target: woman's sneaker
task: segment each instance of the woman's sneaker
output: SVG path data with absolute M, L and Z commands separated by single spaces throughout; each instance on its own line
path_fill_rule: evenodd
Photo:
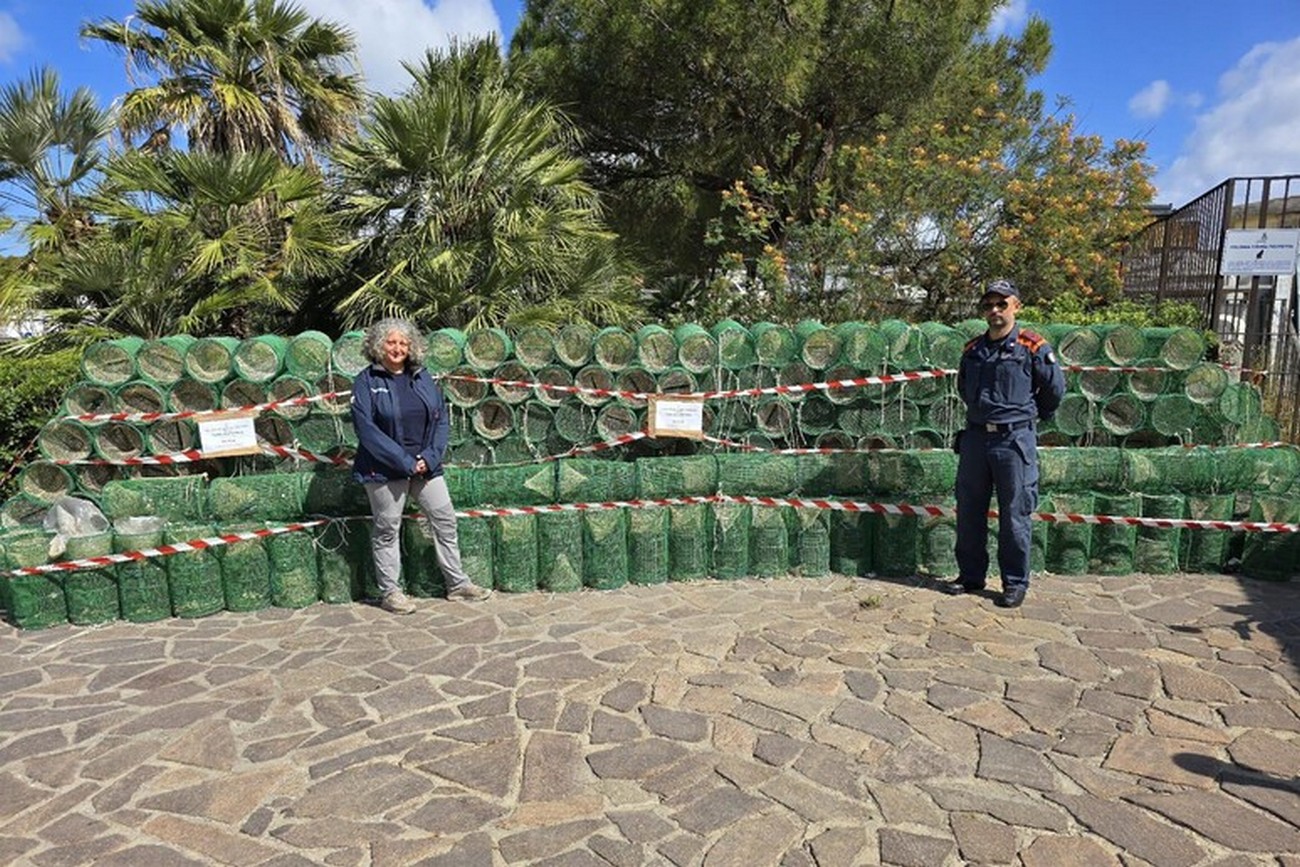
M 381 602 L 381 608 L 386 611 L 397 614 L 410 614 L 416 611 L 416 607 L 401 590 L 395 590 L 383 595 Z
M 491 596 L 493 591 L 479 586 L 472 583 L 467 583 L 448 592 L 447 597 L 450 600 L 473 602 L 483 601 Z

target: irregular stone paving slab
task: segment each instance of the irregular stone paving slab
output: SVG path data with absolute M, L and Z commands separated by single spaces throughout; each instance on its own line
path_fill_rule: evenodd
M 399 619 L 368 605 L 325 606 L 32 633 L 0 629 L 0 862 L 37 865 L 88 864 L 442 865 L 452 867 L 528 864 L 572 867 L 881 864 L 1149 865 L 1199 867 L 1300 863 L 1300 586 L 1244 581 L 1231 576 L 1127 576 L 1039 580 L 1026 607 L 1004 613 L 985 598 L 950 599 L 926 581 L 833 578 L 714 581 L 565 594 L 501 594 L 477 607 L 420 599 L 417 614 Z

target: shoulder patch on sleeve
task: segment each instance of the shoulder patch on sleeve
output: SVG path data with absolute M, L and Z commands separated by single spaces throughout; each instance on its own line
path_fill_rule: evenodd
M 1046 345 L 1046 339 L 1035 332 L 1026 330 L 1021 330 L 1017 336 L 1017 343 L 1026 347 L 1033 353 L 1037 353 L 1042 347 Z
M 963 348 L 963 353 L 970 351 L 979 341 L 980 337 L 977 336 L 966 343 Z

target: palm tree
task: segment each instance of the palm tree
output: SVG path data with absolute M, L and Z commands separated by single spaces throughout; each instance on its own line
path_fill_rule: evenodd
M 110 128 L 109 116 L 97 106 L 95 98 L 87 88 L 78 88 L 70 97 L 62 94 L 57 72 L 48 68 L 32 72 L 29 78 L 0 89 L 0 198 L 13 218 L 26 226 L 27 241 L 32 248 L 56 248 L 87 233 L 88 217 L 82 198 L 103 156 L 102 143 Z
M 118 122 L 128 141 L 144 133 L 146 149 L 157 150 L 166 145 L 171 126 L 185 127 L 191 149 L 238 154 L 269 149 L 287 160 L 297 158 L 312 164 L 314 148 L 336 140 L 351 130 L 364 101 L 359 77 L 347 71 L 346 58 L 355 51 L 355 40 L 346 27 L 312 18 L 296 4 L 282 0 L 138 0 L 135 14 L 120 22 L 109 19 L 83 25 L 82 37 L 99 40 L 125 53 L 128 74 L 153 80 L 126 93 L 118 110 Z
M 161 154 L 126 153 L 105 165 L 105 180 L 92 200 L 101 229 L 85 243 L 61 256 L 29 300 L 28 307 L 42 311 L 48 331 L 15 345 L 14 350 L 34 352 L 126 334 L 149 337 L 185 332 L 196 334 L 215 332 L 245 334 L 274 327 L 274 318 L 299 303 L 302 283 L 332 276 L 346 251 L 337 217 L 328 211 L 323 178 L 312 169 L 285 165 L 275 153 L 218 154 L 174 151 Z
M 407 67 L 414 80 L 409 90 L 398 98 L 379 97 L 362 123 L 362 136 L 342 143 L 332 152 L 345 212 L 360 240 L 352 268 L 362 285 L 342 300 L 340 309 L 352 323 L 401 312 L 426 325 L 473 325 L 570 320 L 621 321 L 634 314 L 631 286 L 613 248 L 614 237 L 603 224 L 595 191 L 582 179 L 584 164 L 568 155 L 574 132 L 559 112 L 546 103 L 532 103 L 506 86 L 504 69 L 495 39 L 454 47 L 445 54 L 428 53 L 421 64 Z

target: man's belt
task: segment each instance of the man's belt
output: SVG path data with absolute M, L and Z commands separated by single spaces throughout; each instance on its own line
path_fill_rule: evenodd
M 1018 430 L 1032 428 L 1034 424 L 1033 420 L 1024 420 L 1022 421 L 1003 423 L 993 423 L 989 422 L 981 423 L 968 423 L 968 429 L 977 430 L 982 430 L 988 433 L 1009 433 Z

